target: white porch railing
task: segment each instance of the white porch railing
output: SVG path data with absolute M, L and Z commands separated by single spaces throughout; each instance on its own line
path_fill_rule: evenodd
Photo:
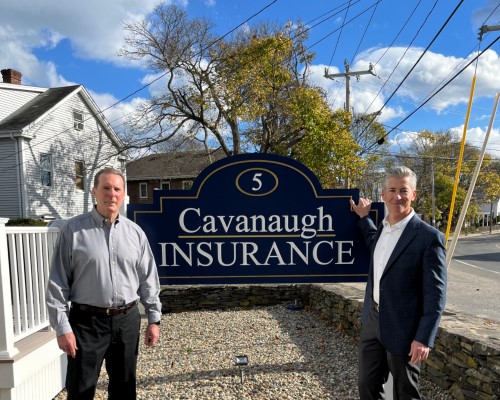
M 0 217 L 0 355 L 9 357 L 17 353 L 14 343 L 49 326 L 47 310 L 45 304 L 45 293 L 50 267 L 50 261 L 59 232 L 59 228 L 35 227 L 5 227 L 6 219 Z

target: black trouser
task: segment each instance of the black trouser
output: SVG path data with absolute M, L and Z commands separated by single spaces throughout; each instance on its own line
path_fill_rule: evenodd
M 139 342 L 141 317 L 138 308 L 134 307 L 123 314 L 115 316 L 109 316 L 71 309 L 69 320 L 76 338 L 78 350 L 74 359 L 68 356 L 68 364 L 66 380 L 66 387 L 68 394 L 67 400 L 93 400 L 102 364 L 104 359 L 109 379 L 108 394 L 110 400 L 131 400 L 136 399 L 136 370 Z
M 389 371 L 392 375 L 394 384 L 393 391 L 393 396 L 394 400 L 400 400 L 421 399 L 419 389 L 420 363 L 411 364 L 409 355 L 397 355 L 387 352 L 380 340 L 379 319 L 379 315 L 375 308 L 371 308 L 367 320 L 362 326 L 359 349 L 358 384 L 360 400 L 376 400 L 385 399 L 384 389 L 383 386 L 387 381 L 389 376 Z

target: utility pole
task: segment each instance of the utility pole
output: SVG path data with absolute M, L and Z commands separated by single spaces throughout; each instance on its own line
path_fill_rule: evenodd
M 435 209 L 436 211 L 435 204 L 435 185 L 434 164 L 434 157 L 431 161 L 431 199 L 432 217 L 431 224 L 434 228 L 436 226 Z
M 331 74 L 328 73 L 328 69 L 325 69 L 325 73 L 324 77 L 328 79 L 332 79 L 338 77 L 345 77 L 346 81 L 346 95 L 345 110 L 350 112 L 350 77 L 354 75 L 359 82 L 359 76 L 369 74 L 376 76 L 373 70 L 373 66 L 370 62 L 369 69 L 364 71 L 350 71 L 350 67 L 348 61 L 344 60 L 345 69 L 345 73 Z
M 481 42 L 483 34 L 488 33 L 486 32 L 496 31 L 500 30 L 500 25 L 488 26 L 490 25 L 483 25 L 479 30 L 479 35 L 478 37 Z
M 350 71 L 350 66 L 347 60 L 344 60 L 345 69 L 345 73 L 329 74 L 327 68 L 325 68 L 325 72 L 324 77 L 328 79 L 333 79 L 337 77 L 345 77 L 346 81 L 346 95 L 345 110 L 350 113 L 350 77 L 354 75 L 359 82 L 359 76 L 369 74 L 376 76 L 373 70 L 373 66 L 370 62 L 369 69 L 364 71 Z M 349 188 L 349 175 L 345 179 L 345 188 Z

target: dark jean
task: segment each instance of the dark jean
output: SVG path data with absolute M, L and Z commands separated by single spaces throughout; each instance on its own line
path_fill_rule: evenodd
M 103 361 L 104 360 L 109 379 L 108 394 L 110 400 L 131 400 L 136 399 L 136 371 L 140 332 L 140 324 L 141 318 L 138 308 L 134 307 L 123 314 L 115 316 L 109 316 L 80 311 L 73 308 L 70 312 L 69 320 L 76 338 L 78 350 L 74 359 L 68 356 L 68 364 L 66 380 L 66 387 L 68 394 L 67 400 L 92 400 L 94 396 Z

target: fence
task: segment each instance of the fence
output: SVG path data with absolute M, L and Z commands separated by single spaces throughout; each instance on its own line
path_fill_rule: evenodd
M 6 219 L 0 217 L 0 355 L 11 356 L 16 352 L 14 343 L 28 336 L 49 326 L 47 310 L 45 304 L 45 293 L 50 267 L 50 261 L 59 232 L 59 228 L 35 227 L 5 227 Z

